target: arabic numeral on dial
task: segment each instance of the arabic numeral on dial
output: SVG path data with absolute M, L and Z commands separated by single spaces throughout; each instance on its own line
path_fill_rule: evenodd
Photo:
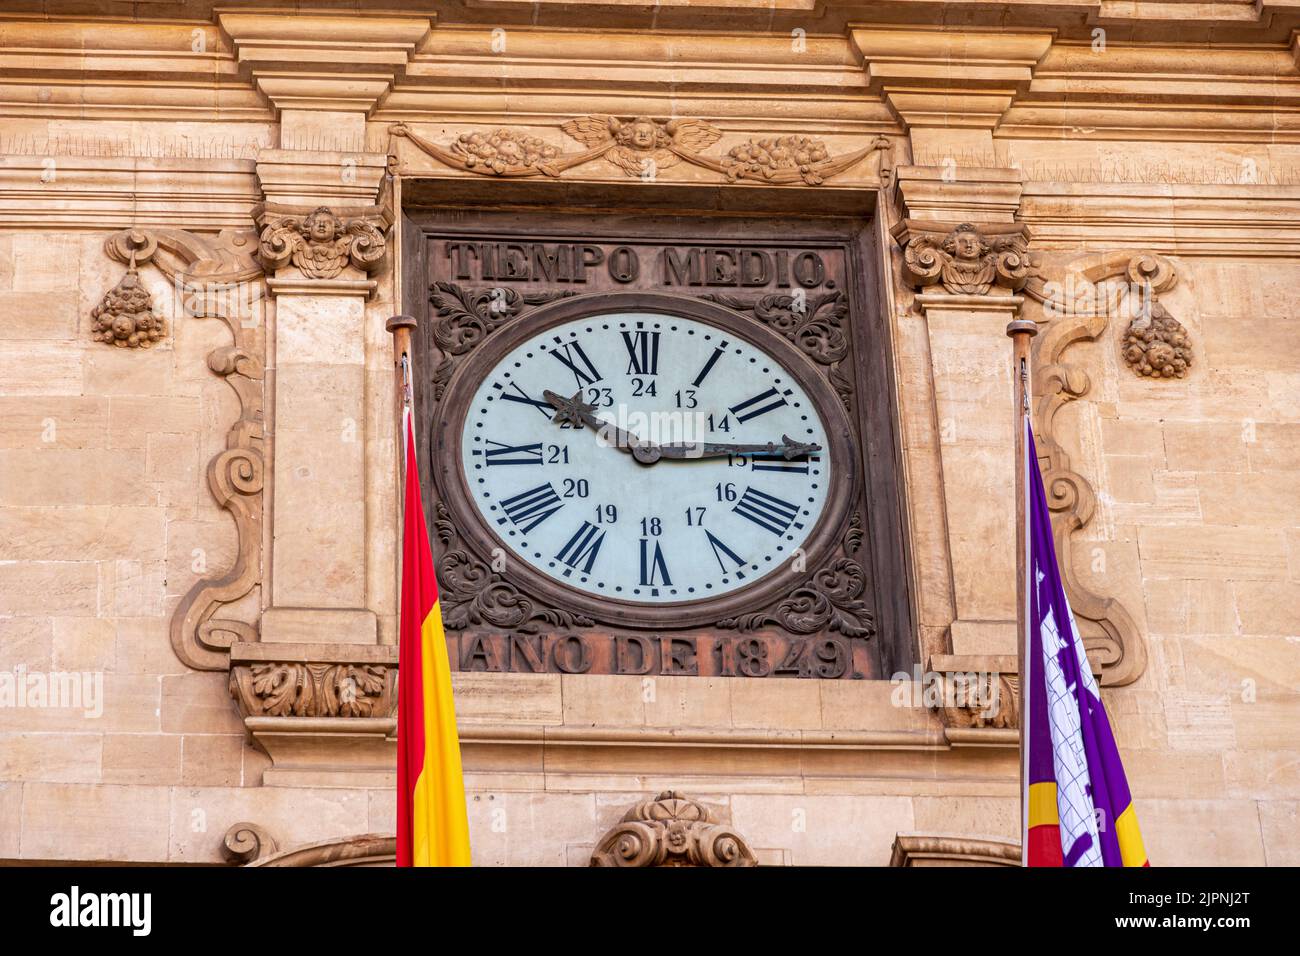
M 716 500 L 720 501 L 737 501 L 737 496 L 736 486 L 732 483 L 717 483 L 715 487 Z
M 744 468 L 749 463 L 749 459 L 743 455 L 736 455 L 728 455 L 728 463 L 729 467 L 737 467 Z
M 715 422 L 715 417 L 712 413 L 707 416 L 707 427 L 710 432 L 717 431 L 730 432 L 731 428 L 728 414 L 724 415 Z
M 587 404 L 598 407 L 610 407 L 614 404 L 612 396 L 612 389 L 603 387 L 592 387 L 586 389 L 587 395 Z
M 547 446 L 547 462 L 569 464 L 569 451 L 567 446 L 553 445 Z
M 640 378 L 632 378 L 633 395 L 637 397 L 644 396 L 655 396 L 657 393 L 656 384 L 653 380 L 647 381 Z
M 612 504 L 596 505 L 596 519 L 598 524 L 611 524 L 616 523 L 618 514 L 616 505 Z
M 688 508 L 685 510 L 686 522 L 688 526 L 702 526 L 704 522 L 704 517 L 706 512 L 706 508 L 702 506 Z
M 675 393 L 676 407 L 692 409 L 698 407 L 698 401 L 696 397 L 696 391 L 692 389 L 680 390 Z
M 659 536 L 662 531 L 662 523 L 660 517 L 648 517 L 641 520 L 641 530 L 643 535 Z
M 569 498 L 575 497 L 584 498 L 588 497 L 590 492 L 589 483 L 586 479 L 564 479 L 562 497 Z

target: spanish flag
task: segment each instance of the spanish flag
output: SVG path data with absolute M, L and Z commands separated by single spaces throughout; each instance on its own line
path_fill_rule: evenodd
M 409 408 L 404 415 L 406 466 L 399 648 L 397 866 L 469 866 L 471 861 L 466 804 L 446 642 L 438 600 L 437 584 L 420 492 L 412 417 Z

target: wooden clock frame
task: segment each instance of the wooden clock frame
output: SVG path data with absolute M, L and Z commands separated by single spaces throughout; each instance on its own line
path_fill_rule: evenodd
M 460 196 L 455 187 L 432 180 L 404 184 L 402 287 L 406 308 L 420 322 L 415 335 L 416 406 L 421 477 L 454 669 L 578 673 L 647 673 L 616 664 L 619 642 L 651 642 L 665 675 L 757 676 L 743 671 L 670 669 L 674 641 L 713 647 L 760 637 L 774 648 L 834 640 L 851 647 L 852 665 L 842 674 L 805 666 L 798 677 L 885 678 L 916 663 L 892 363 L 882 308 L 882 232 L 869 207 L 843 216 L 849 195 L 827 196 L 818 216 L 773 212 L 705 218 L 685 207 L 631 213 L 545 203 L 529 191 L 513 206 L 486 196 Z M 462 463 L 461 431 L 477 386 L 508 352 L 540 330 L 600 312 L 632 310 L 677 315 L 714 325 L 766 351 L 797 379 L 825 424 L 832 467 L 825 507 L 803 545 L 805 571 L 774 571 L 738 590 L 714 597 L 655 605 L 594 595 L 566 586 L 516 557 L 493 568 L 493 552 L 505 545 L 473 504 Z M 764 309 L 775 287 L 726 289 L 708 281 L 667 290 L 645 274 L 630 286 L 599 268 L 584 283 L 514 282 L 458 274 L 447 250 L 451 243 L 571 244 L 573 248 L 639 248 L 645 262 L 671 248 L 731 246 L 769 251 L 819 249 L 836 280 L 808 290 L 808 308 L 822 331 L 784 329 Z M 491 641 L 498 659 L 488 662 L 481 647 Z M 492 197 L 503 196 L 504 184 L 495 183 Z

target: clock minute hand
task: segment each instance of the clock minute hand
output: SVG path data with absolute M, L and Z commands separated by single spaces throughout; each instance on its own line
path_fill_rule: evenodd
M 821 451 L 821 446 L 815 443 L 803 443 L 792 440 L 788 435 L 783 435 L 781 444 L 772 442 L 761 444 L 738 444 L 699 442 L 668 443 L 657 446 L 661 457 L 675 460 L 749 454 L 754 455 L 781 456 L 788 461 L 804 455 Z
M 586 426 L 590 427 L 609 444 L 624 452 L 632 454 L 637 461 L 646 464 L 652 464 L 661 458 L 659 446 L 639 438 L 635 435 L 617 426 L 595 417 L 594 406 L 583 402 L 581 390 L 569 399 L 549 390 L 543 390 L 543 397 L 556 411 L 552 421 L 559 424 L 570 423 L 579 428 Z

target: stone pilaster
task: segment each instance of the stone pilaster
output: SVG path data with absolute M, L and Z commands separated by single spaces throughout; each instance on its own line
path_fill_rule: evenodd
M 928 329 L 955 613 L 949 632 L 949 647 L 955 654 L 1015 654 L 1016 603 L 1013 382 L 1007 324 L 1018 317 L 1025 298 L 1018 294 L 1033 271 L 1027 250 L 1028 230 L 1013 220 L 1021 185 L 1016 171 L 973 167 L 961 168 L 964 178 L 954 178 L 950 169 L 911 166 L 898 169 L 898 189 L 906 217 L 892 232 L 904 251 L 903 280 L 917 290 L 915 300 Z

